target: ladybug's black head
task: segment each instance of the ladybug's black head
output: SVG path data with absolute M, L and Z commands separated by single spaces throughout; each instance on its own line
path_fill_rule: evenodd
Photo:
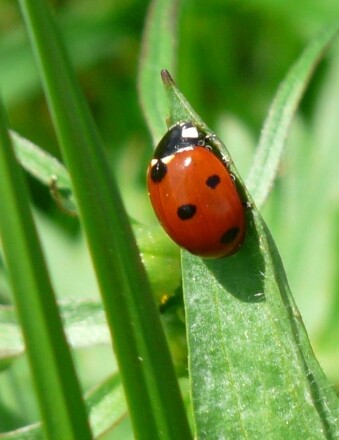
M 169 156 L 173 154 L 182 149 L 192 147 L 198 146 L 202 146 L 205 144 L 205 140 L 204 136 L 197 128 L 197 127 L 190 122 L 186 122 L 177 124 L 170 128 L 161 140 L 158 145 L 156 149 L 154 154 L 154 158 L 159 159 Z

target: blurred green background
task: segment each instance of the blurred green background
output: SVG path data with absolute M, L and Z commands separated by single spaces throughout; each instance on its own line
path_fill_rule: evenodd
M 339 4 L 337 0 L 274 0 L 209 0 L 183 0 L 180 9 L 177 48 L 177 71 L 173 73 L 178 84 L 195 109 L 225 142 L 243 176 L 247 175 L 261 127 L 279 83 L 303 49 L 326 24 L 339 17 Z M 327 54 L 314 75 L 292 128 L 277 181 L 263 212 L 283 259 L 291 287 L 307 327 L 316 355 L 331 380 L 339 390 L 339 181 L 337 169 L 339 154 L 339 47 L 337 42 Z M 116 174 L 128 212 L 135 219 L 151 229 L 156 222 L 148 202 L 145 184 L 145 172 L 153 147 L 138 101 L 137 82 L 143 28 L 149 2 L 133 0 L 53 0 L 53 5 L 80 82 L 88 100 L 108 152 L 111 165 Z M 60 159 L 58 148 L 34 62 L 17 5 L 13 0 L 0 0 L 0 89 L 6 103 L 12 128 Z M 97 288 L 90 264 L 87 250 L 77 220 L 63 214 L 55 205 L 47 189 L 28 176 L 36 217 L 59 299 L 98 297 Z M 25 359 L 21 358 L 0 375 L 0 432 L 37 420 Z M 98 347 L 94 349 L 79 350 L 76 355 L 83 385 L 85 390 L 111 371 L 114 363 L 108 348 Z M 10 290 L 2 270 L 0 276 L 0 304 L 10 304 Z M 159 264 L 150 270 L 166 272 L 167 268 Z M 157 297 L 171 292 L 158 291 Z

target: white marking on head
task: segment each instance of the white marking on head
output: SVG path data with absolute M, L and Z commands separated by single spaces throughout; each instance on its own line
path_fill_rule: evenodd
M 182 130 L 182 137 L 187 138 L 198 138 L 199 136 L 199 134 L 197 128 L 193 126 L 189 126 L 191 127 L 184 127 Z

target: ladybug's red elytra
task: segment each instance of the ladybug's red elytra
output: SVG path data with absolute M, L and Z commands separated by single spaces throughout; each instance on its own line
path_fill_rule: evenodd
M 231 255 L 238 251 L 244 240 L 246 229 L 245 211 L 234 182 L 225 163 L 222 158 L 221 153 L 217 154 L 208 143 L 208 138 L 201 133 L 195 125 L 190 122 L 183 122 L 175 125 L 165 134 L 156 149 L 147 173 L 148 190 L 152 206 L 159 221 L 170 237 L 179 245 L 193 254 L 206 258 L 217 258 Z

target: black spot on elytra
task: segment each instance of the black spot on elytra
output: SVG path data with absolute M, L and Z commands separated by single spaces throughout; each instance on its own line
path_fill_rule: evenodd
M 232 243 L 237 236 L 239 234 L 240 230 L 238 227 L 234 227 L 229 229 L 222 235 L 222 236 L 220 240 L 222 244 L 228 244 Z
M 155 164 L 155 165 L 152 166 L 150 174 L 151 178 L 154 183 L 159 183 L 165 176 L 167 172 L 167 168 L 166 164 L 159 159 Z
M 195 205 L 191 204 L 181 205 L 177 210 L 177 213 L 178 217 L 182 220 L 188 220 L 192 218 L 195 214 L 197 209 Z
M 219 184 L 221 179 L 220 178 L 218 175 L 213 175 L 208 177 L 205 183 L 206 183 L 206 185 L 212 189 L 215 189 L 218 184 Z

